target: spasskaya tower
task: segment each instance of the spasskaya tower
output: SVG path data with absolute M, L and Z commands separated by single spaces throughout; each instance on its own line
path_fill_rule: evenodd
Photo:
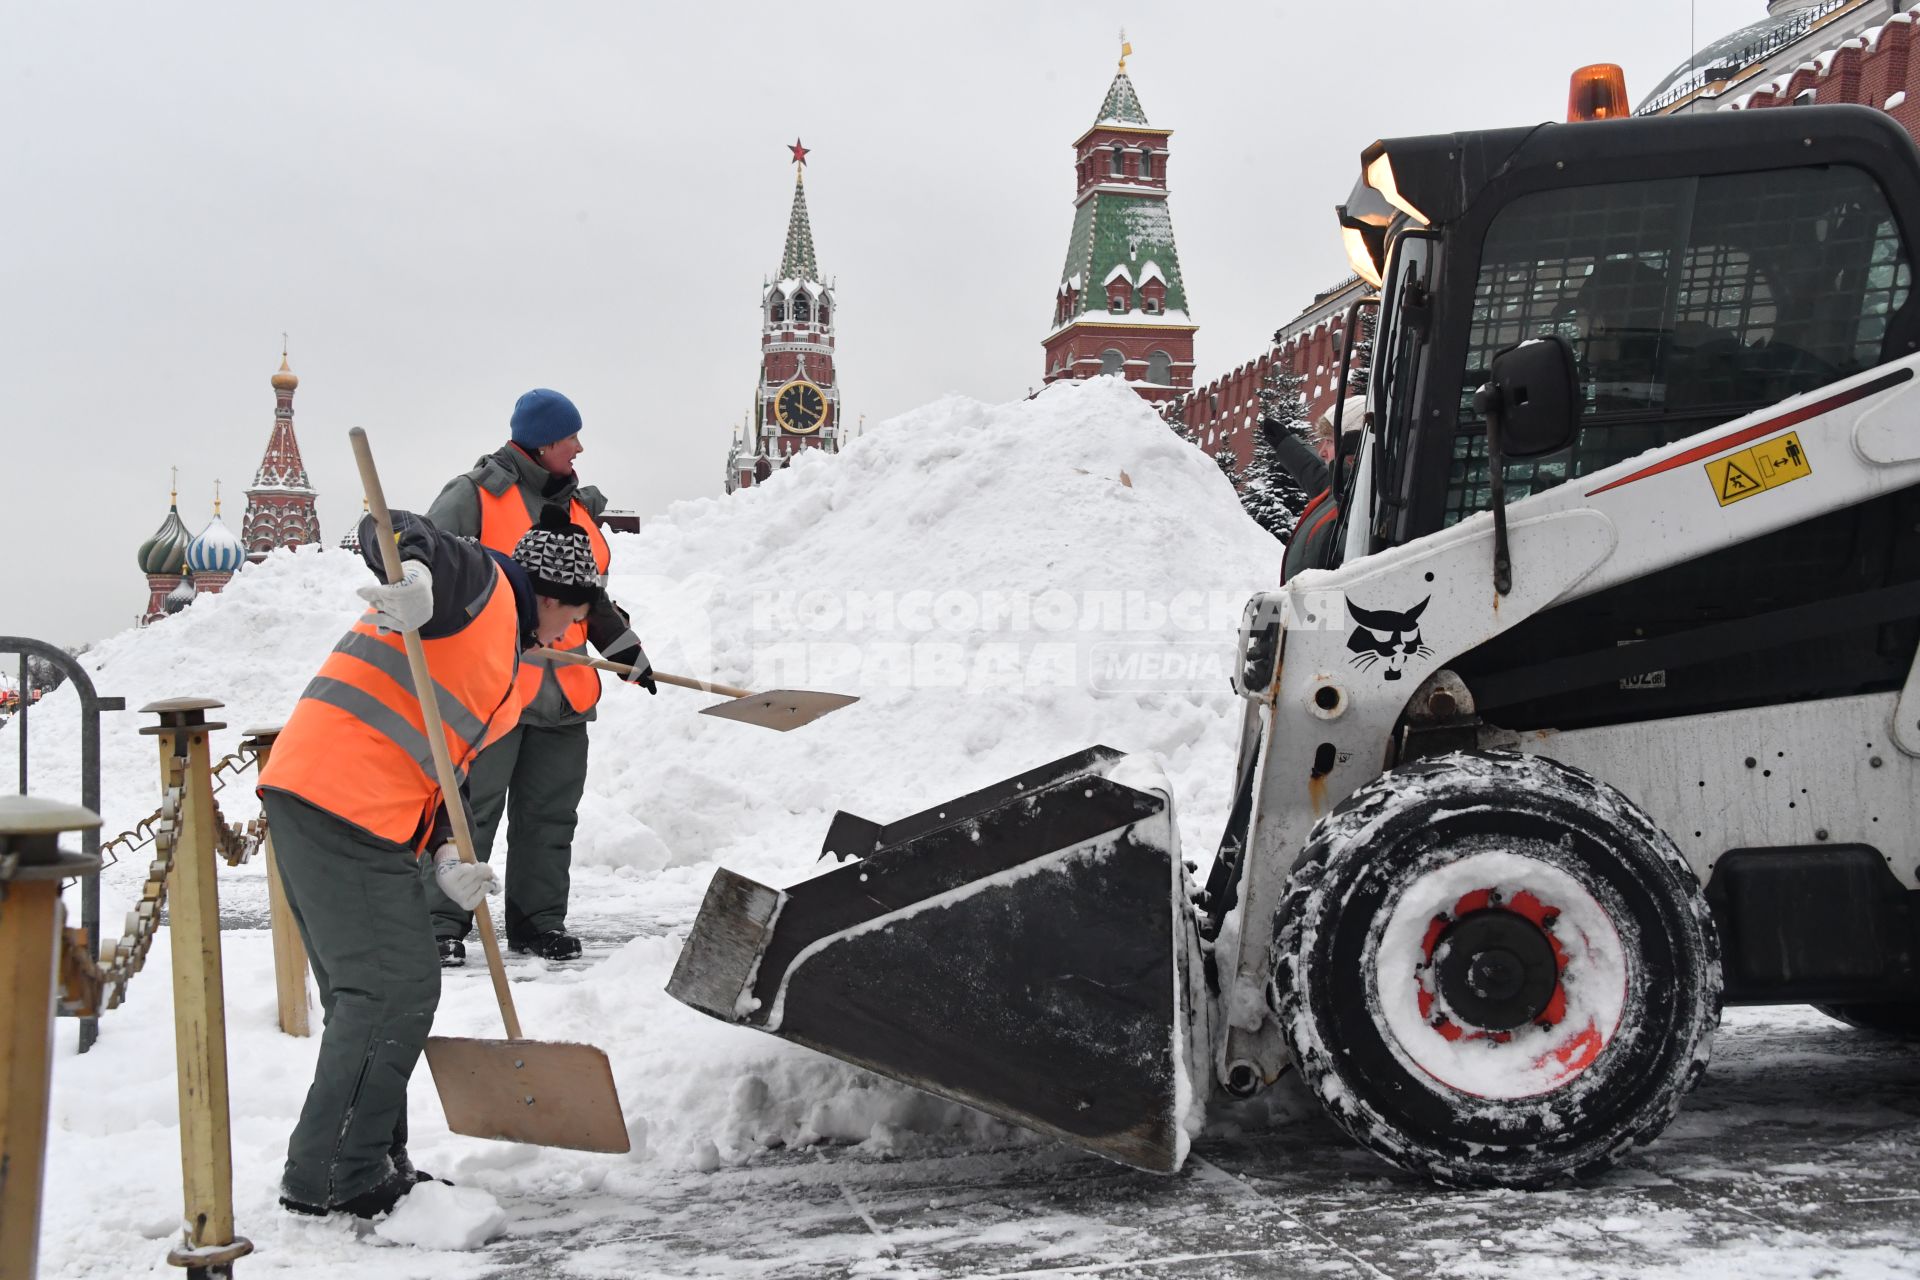
M 802 449 L 817 448 L 836 454 L 843 440 L 840 397 L 835 366 L 834 287 L 823 279 L 816 260 L 804 185 L 804 168 L 809 150 L 797 139 L 790 149 L 795 167 L 795 184 L 787 232 L 778 275 L 762 287 L 762 352 L 752 420 L 736 432 L 728 460 L 726 488 L 730 492 L 765 479 Z

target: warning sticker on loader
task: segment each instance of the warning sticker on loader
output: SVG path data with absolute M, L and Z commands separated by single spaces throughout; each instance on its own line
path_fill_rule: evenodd
M 1704 468 L 1719 504 L 1724 506 L 1811 474 L 1810 464 L 1795 432 L 1789 432 L 1735 453 L 1705 463 Z

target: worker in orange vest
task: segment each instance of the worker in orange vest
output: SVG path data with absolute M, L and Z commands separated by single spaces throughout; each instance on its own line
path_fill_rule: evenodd
M 518 726 L 475 761 L 471 781 L 477 857 L 488 860 L 503 814 L 507 823 L 505 923 L 509 948 L 554 962 L 576 959 L 582 944 L 566 930 L 573 834 L 587 773 L 588 728 L 601 692 L 600 674 L 592 667 L 536 661 L 538 686 Z M 536 388 L 519 398 L 510 420 L 510 441 L 445 486 L 428 511 L 429 518 L 445 532 L 477 538 L 486 547 L 508 552 L 546 508 L 559 507 L 587 539 L 601 574 L 607 573 L 611 552 L 597 521 L 607 502 L 597 488 L 581 486 L 575 470 L 583 418 L 571 400 L 556 391 Z M 554 647 L 585 654 L 589 642 L 603 657 L 633 668 L 626 680 L 657 693 L 650 663 L 624 612 L 603 595 L 582 623 L 570 629 Z M 430 885 L 428 891 L 442 966 L 463 966 L 471 914 Z
M 427 1038 L 440 992 L 440 969 L 417 858 L 427 849 L 439 891 L 469 910 L 497 888 L 491 867 L 459 859 L 400 631 L 419 631 L 452 759 L 462 773 L 485 748 L 512 731 L 535 684 L 521 679 L 522 650 L 555 640 L 586 616 L 601 594 L 601 578 L 586 538 L 562 517 L 527 532 L 509 557 L 440 531 L 418 516 L 394 512 L 403 579 L 358 589 L 371 607 L 339 642 L 305 688 L 257 782 L 286 897 L 305 944 L 326 1013 L 313 1082 L 289 1143 L 280 1203 L 294 1213 L 322 1216 L 340 1210 L 367 1219 L 387 1211 L 420 1180 L 407 1154 L 406 1085 Z M 379 535 L 369 516 L 358 531 L 362 558 L 379 573 Z

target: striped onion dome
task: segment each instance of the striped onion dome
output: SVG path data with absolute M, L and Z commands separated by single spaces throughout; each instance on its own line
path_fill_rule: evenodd
M 151 537 L 141 544 L 138 554 L 138 562 L 142 572 L 159 575 L 177 574 L 186 557 L 187 548 L 192 540 L 178 513 L 176 494 L 165 521 Z
M 216 503 L 216 513 L 199 534 L 192 539 L 187 549 L 187 562 L 195 573 L 235 573 L 246 563 L 246 550 L 236 536 L 223 522 Z
M 340 549 L 358 554 L 361 550 L 361 544 L 359 534 L 360 522 L 356 521 L 348 527 L 347 531 L 341 538 L 337 544 Z M 366 502 L 363 498 L 363 520 L 367 506 Z

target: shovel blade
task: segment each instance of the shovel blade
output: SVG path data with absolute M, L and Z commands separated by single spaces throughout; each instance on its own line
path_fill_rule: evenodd
M 586 1044 L 442 1037 L 430 1037 L 424 1050 L 451 1131 L 465 1136 L 606 1153 L 626 1153 L 631 1147 L 608 1058 L 600 1049 Z
M 856 696 L 805 690 L 770 690 L 704 708 L 702 714 L 735 720 L 784 732 L 803 726 L 822 716 L 858 701 Z

